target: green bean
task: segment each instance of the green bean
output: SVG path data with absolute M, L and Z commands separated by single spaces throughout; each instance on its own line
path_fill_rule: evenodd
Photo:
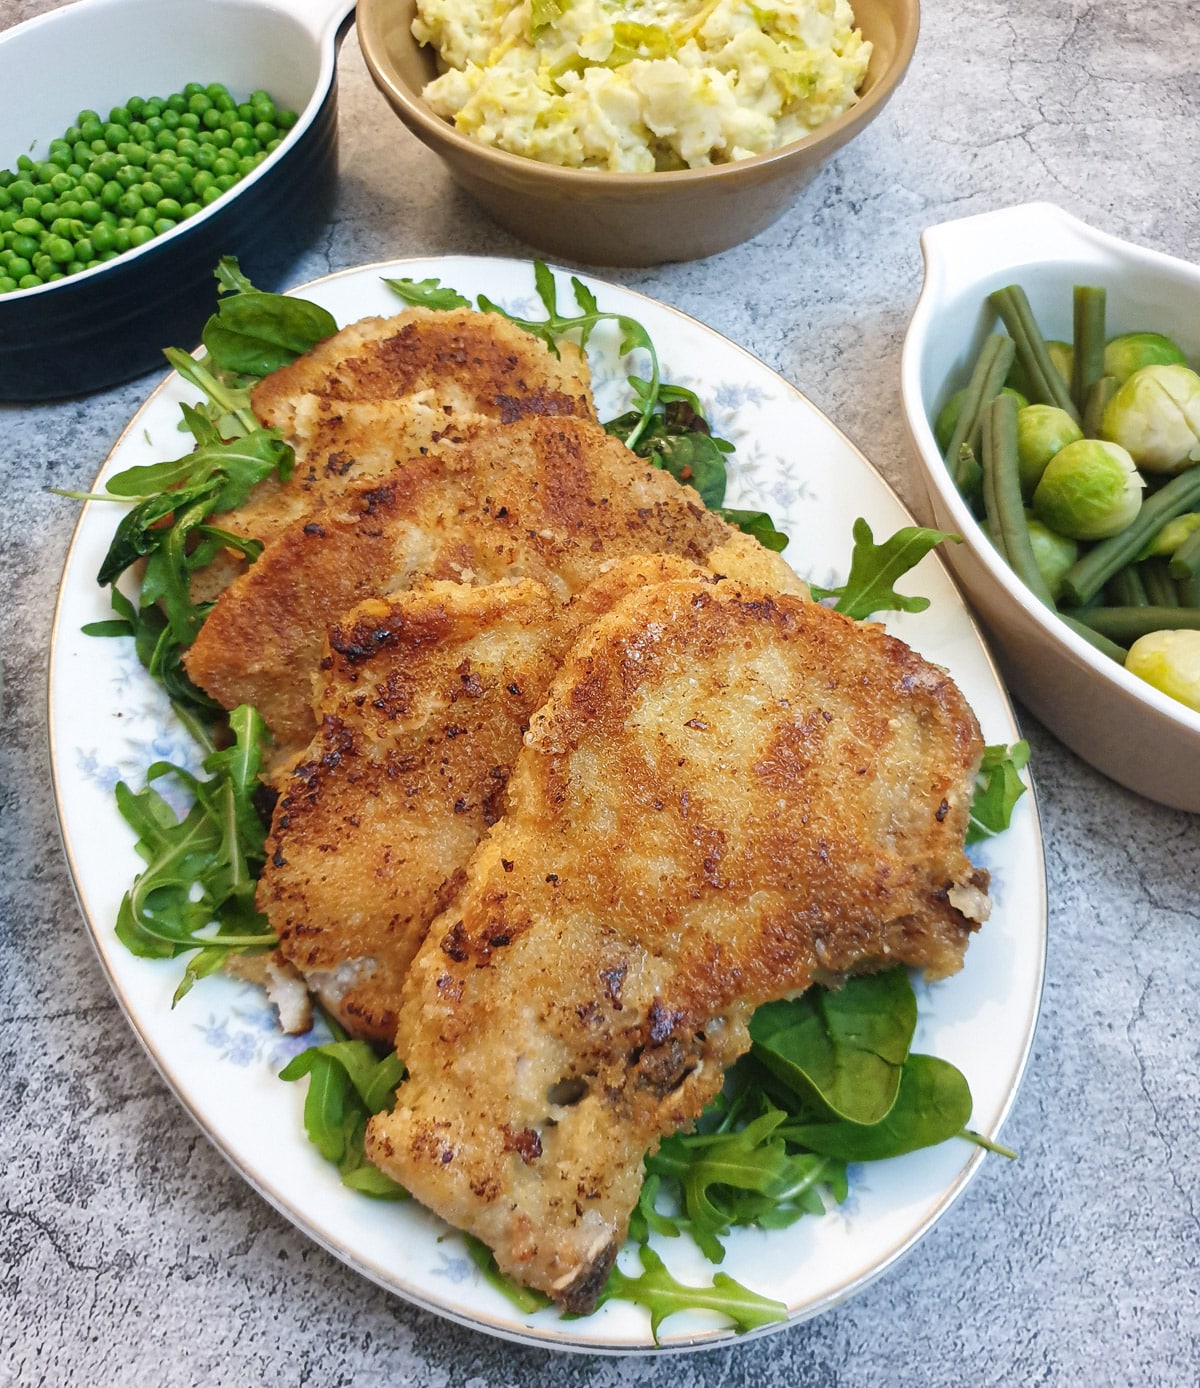
M 1071 606 L 1080 606 L 1090 601 L 1117 571 L 1136 557 L 1166 521 L 1200 504 L 1200 467 L 1195 467 L 1174 477 L 1145 500 L 1136 519 L 1119 534 L 1099 542 L 1072 567 L 1063 578 L 1061 592 Z
M 1076 618 L 1060 612 L 1059 617 L 1068 627 L 1098 650 L 1123 666 L 1127 649 Z
M 1085 437 L 1100 438 L 1100 427 L 1104 411 L 1118 388 L 1117 378 L 1113 376 L 1101 376 L 1093 382 L 1088 392 L 1083 413 L 1082 427 Z
M 1155 557 L 1142 561 L 1140 567 L 1149 605 L 1179 607 L 1178 591 L 1173 580 L 1168 572 L 1166 562 Z
M 981 418 L 984 407 L 1000 392 L 1013 361 L 1014 349 L 1013 342 L 1002 334 L 991 334 L 984 344 L 963 397 L 957 421 L 944 457 L 959 491 L 966 493 L 965 479 L 971 477 L 969 468 L 963 466 L 961 454 L 964 445 L 970 448 L 973 455 L 978 458 Z
M 1106 292 L 1103 287 L 1089 286 L 1075 286 L 1073 293 L 1073 370 L 1072 395 L 1081 418 L 1086 412 L 1092 386 L 1104 375 Z
M 1034 554 L 1021 493 L 1017 438 L 1018 403 L 1011 395 L 999 394 L 982 414 L 982 451 L 985 507 L 990 502 L 992 509 L 987 512 L 991 531 L 1014 573 L 1041 602 L 1053 609 L 1054 601 Z
M 1200 576 L 1200 527 L 1196 527 L 1174 551 L 1169 560 L 1169 572 L 1172 577 L 1178 580 L 1194 579 Z
M 1011 285 L 990 294 L 989 299 L 1007 327 L 1015 345 L 1016 354 L 1029 381 L 1031 396 L 1038 402 L 1057 406 L 1067 412 L 1076 422 L 1080 422 L 1080 413 L 1072 399 L 1069 387 L 1051 361 L 1043 338 L 1035 321 L 1024 291 L 1019 285 Z
M 1150 601 L 1137 564 L 1129 564 L 1114 574 L 1105 587 L 1105 595 L 1111 606 L 1146 606 Z
M 1077 615 L 1090 628 L 1111 640 L 1127 645 L 1150 632 L 1161 630 L 1200 629 L 1200 607 L 1174 607 L 1149 605 L 1144 607 L 1093 607 Z

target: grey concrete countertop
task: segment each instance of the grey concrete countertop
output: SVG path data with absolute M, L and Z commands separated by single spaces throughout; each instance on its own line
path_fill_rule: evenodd
M 836 1388 L 881 1384 L 1196 1384 L 1200 1370 L 1200 820 L 1141 800 L 1099 776 L 1027 716 L 1049 875 L 1049 956 L 1043 1010 L 1028 1071 L 1004 1133 L 1021 1160 L 987 1162 L 964 1196 L 903 1262 L 836 1311 L 758 1342 L 665 1360 L 558 1356 L 466 1331 L 382 1292 L 309 1241 L 246 1186 L 187 1117 L 133 1038 L 89 944 L 60 847 L 47 768 L 46 655 L 57 584 L 77 510 L 47 488 L 86 488 L 155 376 L 94 397 L 32 407 L 0 406 L 0 460 L 6 504 L 0 510 L 0 646 L 5 672 L 0 768 L 0 1383 L 75 1385 L 392 1384 L 502 1388 L 530 1382 Z M 684 309 L 740 343 L 796 384 L 867 454 L 920 517 L 926 510 L 903 436 L 897 371 L 902 335 L 921 284 L 920 230 L 939 220 L 1043 197 L 1100 228 L 1182 257 L 1200 258 L 1200 13 L 1192 0 L 925 0 L 921 40 L 909 75 L 883 116 L 821 172 L 782 221 L 749 244 L 705 262 L 599 273 Z M 451 184 L 439 163 L 394 120 L 368 79 L 352 34 L 340 57 L 341 190 L 329 231 L 295 267 L 295 280 L 399 254 L 528 254 Z M 51 7 L 54 0 L 0 0 L 3 26 Z

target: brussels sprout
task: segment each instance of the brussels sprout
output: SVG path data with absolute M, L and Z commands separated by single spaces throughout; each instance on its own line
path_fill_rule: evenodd
M 1119 444 L 1129 452 L 1139 466 L 1150 472 L 1177 473 L 1200 461 L 1200 375 L 1183 365 L 1151 365 L 1134 372 L 1112 397 L 1104 411 L 1101 423 L 1101 437 Z
M 1164 524 L 1137 556 L 1138 560 L 1150 557 L 1171 557 L 1195 529 L 1200 526 L 1200 512 L 1187 512 L 1175 517 Z
M 966 393 L 965 388 L 954 393 L 948 400 L 938 415 L 934 427 L 935 439 L 942 454 L 944 455 L 957 425 L 963 399 Z M 1006 386 L 1002 389 L 1002 393 L 1011 395 L 1016 399 L 1019 409 L 1026 407 L 1029 401 L 1018 392 Z
M 1026 509 L 1025 518 L 1035 561 L 1052 596 L 1057 598 L 1060 592 L 1062 579 L 1079 557 L 1079 546 L 1075 541 L 1048 528 L 1030 510 Z M 980 528 L 990 541 L 995 544 L 989 523 L 986 519 L 980 522 Z
M 1059 340 L 1047 339 L 1045 345 L 1051 362 L 1062 377 L 1065 384 L 1069 387 L 1072 380 L 1073 364 L 1073 347 L 1071 343 Z M 1006 385 L 1018 393 L 1027 397 L 1031 394 L 1030 383 L 1018 357 L 1009 373 Z
M 1200 711 L 1200 629 L 1154 631 L 1140 637 L 1130 647 L 1125 660 L 1125 668 L 1164 693 L 1195 710 Z
M 1132 522 L 1140 510 L 1145 483 L 1128 452 L 1116 443 L 1082 439 L 1068 445 L 1050 460 L 1034 493 L 1032 505 L 1037 517 L 1053 531 L 1073 539 L 1096 540 L 1116 534 Z
M 1178 346 L 1170 339 L 1161 334 L 1152 332 L 1131 332 L 1110 339 L 1105 348 L 1103 374 L 1113 376 L 1121 385 L 1136 371 L 1148 365 L 1177 364 L 1186 366 L 1186 357 Z
M 1020 410 L 1017 419 L 1017 436 L 1020 484 L 1023 495 L 1028 499 L 1033 493 L 1050 459 L 1069 444 L 1083 438 L 1082 430 L 1066 411 L 1052 405 L 1032 404 Z

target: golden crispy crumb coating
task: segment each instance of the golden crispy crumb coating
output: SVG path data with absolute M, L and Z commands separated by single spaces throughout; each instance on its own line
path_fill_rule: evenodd
M 368 1155 L 427 1206 L 490 1245 L 503 1272 L 551 1295 L 567 1310 L 588 1312 L 607 1277 L 643 1180 L 643 1156 L 666 1134 L 690 1123 L 719 1089 L 726 1066 L 747 1047 L 752 1008 L 844 972 L 907 964 L 939 977 L 959 969 L 969 934 L 986 913 L 986 877 L 965 858 L 963 841 L 982 741 L 975 719 L 950 678 L 876 625 L 855 623 L 821 606 L 731 583 L 685 577 L 640 587 L 582 631 L 534 718 L 508 784 L 508 811 L 478 845 L 456 900 L 435 920 L 408 973 L 396 1042 L 409 1070 L 392 1113 L 375 1116 L 368 1128 Z
M 426 577 L 481 583 L 516 577 L 534 577 L 565 603 L 616 558 L 640 552 L 668 552 L 698 562 L 735 534 L 719 517 L 705 510 L 697 494 L 627 450 L 598 425 L 583 420 L 538 418 L 488 428 L 456 445 L 446 444 L 395 469 L 383 484 L 351 489 L 338 504 L 287 528 L 221 596 L 185 659 L 189 676 L 228 709 L 247 702 L 258 708 L 276 740 L 276 771 L 306 745 L 313 734 L 313 678 L 330 624 L 367 597 L 391 595 Z

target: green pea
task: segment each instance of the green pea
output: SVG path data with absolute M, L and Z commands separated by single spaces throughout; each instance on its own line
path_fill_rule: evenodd
M 233 140 L 231 150 L 239 159 L 243 159 L 258 152 L 259 146 L 257 141 L 251 138 L 239 137 Z
M 176 198 L 165 196 L 158 201 L 155 209 L 159 218 L 167 218 L 177 222 L 181 214 L 181 204 Z
M 108 149 L 116 151 L 120 144 L 128 142 L 130 138 L 129 128 L 124 124 L 111 123 L 103 130 L 103 140 Z
M 80 218 L 82 213 L 82 206 L 80 202 L 73 200 L 63 200 L 59 206 L 60 215 L 67 218 L 76 219 Z
M 78 261 L 86 263 L 94 259 L 93 243 L 90 237 L 80 237 L 74 244 L 74 258 Z
M 153 225 L 153 230 L 156 235 L 161 235 L 173 229 L 177 224 L 175 220 L 169 217 L 161 217 L 156 219 Z
M 85 121 L 81 119 L 79 123 L 80 140 L 89 143 L 94 140 L 103 138 L 104 128 L 98 117 L 92 117 Z
M 182 220 L 193 216 L 201 210 L 201 203 L 194 201 L 190 201 L 182 205 L 180 216 Z
M 277 127 L 272 122 L 261 120 L 254 126 L 254 137 L 264 147 L 278 137 Z
M 172 132 L 179 128 L 180 120 L 179 112 L 169 107 L 163 112 L 162 119 L 164 128 Z
M 219 156 L 219 151 L 207 144 L 201 146 L 194 158 L 194 162 L 199 170 L 208 171 Z
M 163 107 L 163 102 L 161 98 L 155 97 L 147 98 L 143 103 L 142 116 L 147 121 L 152 118 L 160 117 Z
M 26 216 L 22 216 L 14 222 L 12 230 L 19 235 L 37 236 L 41 233 L 42 227 L 39 219 Z
M 172 130 L 167 129 L 160 132 L 156 137 L 155 142 L 159 150 L 174 150 L 177 144 L 177 138 Z
M 6 293 L 14 291 L 19 287 L 16 279 L 8 275 L 0 275 L 0 293 Z
M 167 128 L 162 119 L 158 114 L 149 116 L 145 122 L 147 133 L 147 138 L 152 138 L 160 131 Z
M 41 209 L 43 205 L 40 199 L 32 196 L 23 199 L 21 205 L 21 210 L 23 215 L 40 219 Z
M 132 244 L 130 228 L 119 226 L 113 229 L 113 239 L 116 250 L 120 253 L 129 250 Z
M 129 230 L 130 247 L 139 247 L 143 245 L 154 237 L 154 232 L 152 226 L 135 226 Z
M 0 213 L 0 234 L 11 232 L 13 223 L 18 219 L 18 215 L 14 209 L 9 209 Z
M 39 287 L 43 282 L 40 276 L 31 272 L 21 276 L 18 282 L 19 289 L 29 289 Z
M 231 156 L 223 155 L 216 160 L 212 167 L 212 173 L 219 178 L 223 176 L 234 175 L 237 171 L 237 160 Z
M 35 171 L 35 166 L 34 162 L 30 156 L 26 154 L 21 154 L 17 160 L 17 169 L 27 174 L 31 173 Z
M 235 175 L 229 174 L 222 174 L 217 176 L 216 181 L 216 187 L 222 192 L 226 191 L 235 184 L 237 180 Z
M 8 273 L 18 280 L 23 276 L 32 272 L 32 265 L 28 257 L 20 257 L 13 255 L 8 262 Z
M 11 207 L 12 201 L 11 195 L 8 192 L 7 188 L 0 188 L 0 211 Z
M 214 108 L 224 114 L 236 111 L 236 106 L 232 98 L 226 90 L 220 95 L 213 97 Z
M 215 130 L 220 127 L 221 119 L 221 111 L 214 105 L 204 112 L 201 118 L 201 123 L 204 129 L 211 131 Z
M 260 156 L 256 154 L 244 156 L 239 162 L 238 167 L 238 173 L 240 177 L 244 177 L 251 173 L 257 166 L 260 161 Z
M 64 194 L 72 190 L 76 185 L 74 180 L 64 172 L 59 171 L 50 182 L 50 186 L 56 194 Z
M 179 131 L 197 132 L 200 127 L 200 118 L 191 112 L 185 112 L 180 116 L 179 127 Z
M 200 168 L 194 175 L 191 181 L 191 187 L 196 194 L 201 194 L 215 183 L 215 179 L 213 173 L 206 169 Z
M 168 171 L 157 180 L 167 198 L 180 199 L 184 194 L 188 186 L 184 178 L 174 171 Z
M 84 166 L 78 163 L 74 162 L 66 167 L 65 172 L 77 179 L 81 178 L 86 170 Z
M 212 99 L 202 88 L 189 93 L 185 87 L 185 92 L 188 96 L 188 110 L 199 117 L 212 108 Z
M 125 165 L 116 175 L 115 181 L 122 190 L 127 190 L 136 185 L 140 180 L 139 170 L 131 165 Z
M 151 180 L 148 180 L 141 185 L 140 192 L 144 205 L 149 206 L 157 204 L 165 194 L 160 184 Z
M 89 173 L 97 177 L 103 182 L 113 178 L 118 170 L 126 161 L 120 153 L 111 151 L 107 154 L 100 156 L 92 165 Z
M 268 154 L 272 153 L 279 147 L 282 142 L 282 139 L 278 138 L 271 141 L 266 145 L 265 150 Z
M 129 164 L 140 168 L 146 166 L 150 160 L 150 155 L 146 148 L 139 144 L 130 143 L 122 147 L 121 153 Z
M 132 118 L 139 118 L 143 115 L 145 108 L 145 101 L 139 97 L 132 97 L 126 103 L 126 108 Z
M 26 234 L 20 234 L 13 237 L 9 249 L 14 256 L 28 259 L 37 253 L 40 247 L 40 237 Z
M 123 216 L 133 217 L 141 210 L 144 205 L 142 194 L 137 188 L 130 187 L 122 196 L 116 205 L 119 211 Z
M 220 124 L 219 128 L 229 132 L 232 139 L 232 127 L 239 124 L 239 117 L 236 108 L 227 108 L 222 111 Z
M 48 228 L 49 233 L 53 236 L 71 239 L 76 235 L 80 224 L 76 219 L 60 216 L 50 223 Z
M 140 209 L 133 217 L 133 227 L 153 227 L 156 217 L 155 208 L 147 206 Z
M 100 222 L 102 215 L 101 205 L 95 200 L 86 200 L 81 204 L 80 217 L 83 222 L 89 225 L 94 225 Z
M 200 143 L 195 139 L 187 137 L 180 137 L 177 142 L 176 152 L 181 159 L 193 159 L 201 147 Z
M 32 196 L 34 191 L 34 184 L 27 179 L 19 178 L 9 184 L 8 191 L 15 203 L 23 202 L 24 198 Z
M 176 114 L 187 109 L 188 98 L 182 93 L 174 93 L 167 98 L 165 103 L 166 109 Z
M 126 126 L 130 123 L 132 114 L 128 105 L 122 106 L 115 106 L 110 110 L 108 119 L 111 124 Z
M 75 260 L 76 256 L 75 247 L 67 238 L 59 236 L 52 236 L 47 244 L 46 249 L 51 258 L 58 264 L 67 264 Z
M 116 242 L 114 229 L 107 224 L 102 222 L 94 228 L 91 237 L 92 244 L 97 254 L 103 256 L 110 253 L 116 254 Z

